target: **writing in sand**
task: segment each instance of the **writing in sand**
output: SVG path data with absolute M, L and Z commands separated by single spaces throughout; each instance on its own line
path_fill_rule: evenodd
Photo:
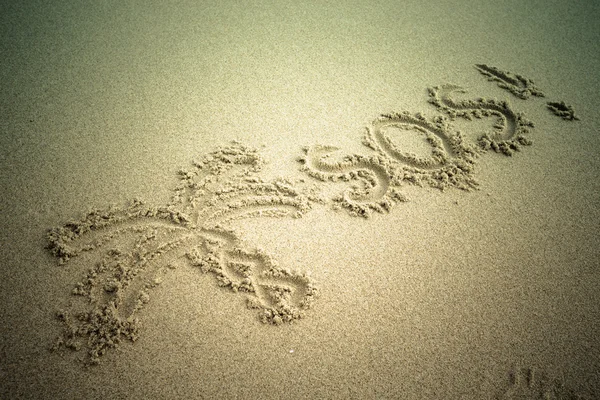
M 401 190 L 404 185 L 430 186 L 442 190 L 454 188 L 470 192 L 478 186 L 475 174 L 478 157 L 490 151 L 510 156 L 532 144 L 531 136 L 534 125 L 506 101 L 487 99 L 457 100 L 468 95 L 461 86 L 446 84 L 428 89 L 428 102 L 436 108 L 437 116 L 428 119 L 420 113 L 401 111 L 381 115 L 366 128 L 362 139 L 364 154 L 347 154 L 333 145 L 317 144 L 304 148 L 298 158 L 300 169 L 305 172 L 306 179 L 286 179 L 264 180 L 261 176 L 264 160 L 256 149 L 234 142 L 210 152 L 187 168 L 178 172 L 179 181 L 168 204 L 150 206 L 137 199 L 122 207 L 115 206 L 95 210 L 49 231 L 49 249 L 64 267 L 80 269 L 81 279 L 72 289 L 67 305 L 56 311 L 63 329 L 53 348 L 85 349 L 85 362 L 96 364 L 101 356 L 124 341 L 135 341 L 140 335 L 140 312 L 151 299 L 152 290 L 169 276 L 170 271 L 179 266 L 194 268 L 205 274 L 211 274 L 218 287 L 245 298 L 248 308 L 257 312 L 259 321 L 277 326 L 294 323 L 306 316 L 317 297 L 317 286 L 307 271 L 297 271 L 281 266 L 269 253 L 245 244 L 242 232 L 235 229 L 235 221 L 246 218 L 299 218 L 316 207 L 331 207 L 366 219 L 374 213 L 389 213 L 397 204 L 408 200 Z M 530 79 L 478 63 L 477 70 L 519 99 L 544 96 Z M 453 126 L 456 120 L 490 119 L 491 129 L 468 137 Z M 566 120 L 576 120 L 573 108 L 562 102 L 548 103 L 549 110 Z M 340 187 L 334 196 L 326 196 L 324 188 Z

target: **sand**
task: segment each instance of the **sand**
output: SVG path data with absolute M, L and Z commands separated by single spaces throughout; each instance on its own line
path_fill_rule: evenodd
M 442 399 L 600 399 L 600 217 L 599 98 L 600 8 L 591 2 L 439 2 L 434 6 L 413 2 L 347 2 L 341 5 L 282 2 L 220 3 L 214 7 L 186 2 L 96 2 L 78 5 L 21 4 L 2 7 L 0 178 L 1 256 L 0 398 L 61 399 L 79 398 Z

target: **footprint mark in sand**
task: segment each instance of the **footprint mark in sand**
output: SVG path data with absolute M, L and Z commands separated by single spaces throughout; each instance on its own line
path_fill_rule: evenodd
M 521 368 L 513 370 L 510 374 L 508 386 L 499 397 L 495 397 L 499 400 L 583 400 L 588 398 L 580 395 L 565 387 L 562 381 L 555 379 L 550 379 L 546 374 L 531 368 Z

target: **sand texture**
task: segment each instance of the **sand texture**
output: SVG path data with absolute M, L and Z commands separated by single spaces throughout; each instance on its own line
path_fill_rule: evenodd
M 600 8 L 592 2 L 442 2 L 433 6 L 411 1 L 398 4 L 355 1 L 337 5 L 288 2 L 223 2 L 213 5 L 185 2 L 97 2 L 86 4 L 18 4 L 2 7 L 1 177 L 1 263 L 0 399 L 186 398 L 191 399 L 600 399 L 600 112 L 600 55 Z

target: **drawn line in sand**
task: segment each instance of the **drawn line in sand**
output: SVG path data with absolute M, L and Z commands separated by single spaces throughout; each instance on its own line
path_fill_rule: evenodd
M 521 99 L 528 99 L 532 96 L 539 97 L 545 97 L 545 94 L 536 86 L 532 80 L 518 74 L 513 74 L 485 64 L 475 64 L 477 70 L 491 81 L 496 82 L 498 86 L 510 92 Z M 555 115 L 566 120 L 579 120 L 572 106 L 568 105 L 563 101 L 551 102 L 546 103 L 549 110 Z
M 513 74 L 507 71 L 503 71 L 498 68 L 484 64 L 476 64 L 475 66 L 477 70 L 491 81 L 496 82 L 498 86 L 510 92 L 521 99 L 527 99 L 532 96 L 541 97 L 545 97 L 544 93 L 538 88 L 532 80 L 518 74 Z
M 461 87 L 447 84 L 429 89 L 429 102 L 445 115 L 427 119 L 421 113 L 412 114 L 406 111 L 381 115 L 367 127 L 362 142 L 369 150 L 376 151 L 376 155 L 344 155 L 338 147 L 327 145 L 316 145 L 304 148 L 303 154 L 299 159 L 302 171 L 322 182 L 349 182 L 351 186 L 331 200 L 335 209 L 344 208 L 352 215 L 368 217 L 374 212 L 388 212 L 394 205 L 408 200 L 399 190 L 404 183 L 422 186 L 426 185 L 443 190 L 452 186 L 467 191 L 476 188 L 478 184 L 474 177 L 474 168 L 477 157 L 488 149 L 510 156 L 523 146 L 532 144 L 527 136 L 533 127 L 533 123 L 525 119 L 522 114 L 514 112 L 507 102 L 482 99 L 457 101 L 450 96 L 455 93 L 466 93 Z M 468 143 L 463 134 L 452 127 L 452 122 L 458 117 L 470 120 L 493 116 L 496 120 L 491 131 L 481 133 L 477 143 Z M 402 140 L 410 137 L 417 138 L 425 154 L 420 155 L 404 150 Z
M 308 274 L 280 267 L 266 252 L 244 244 L 241 233 L 233 229 L 235 222 L 245 218 L 272 217 L 300 217 L 317 205 L 329 204 L 335 209 L 344 209 L 354 216 L 370 217 L 373 212 L 385 213 L 408 198 L 399 190 L 406 184 L 431 187 L 443 190 L 452 187 L 468 191 L 478 187 L 474 175 L 477 158 L 490 149 L 508 156 L 532 142 L 528 137 L 533 124 L 511 108 L 507 102 L 487 99 L 456 100 L 455 95 L 466 92 L 460 86 L 446 84 L 428 89 L 429 101 L 443 114 L 432 118 L 406 111 L 381 115 L 366 128 L 361 142 L 369 154 L 346 154 L 336 146 L 318 145 L 304 148 L 299 159 L 301 169 L 311 180 L 282 178 L 266 181 L 259 176 L 265 162 L 257 150 L 235 142 L 216 150 L 193 162 L 192 167 L 178 171 L 179 181 L 168 204 L 152 208 L 137 200 L 128 206 L 91 211 L 84 217 L 51 230 L 48 235 L 50 252 L 63 264 L 84 269 L 83 277 L 73 288 L 69 303 L 57 313 L 64 329 L 54 348 L 87 349 L 89 363 L 97 363 L 102 355 L 125 339 L 133 341 L 139 337 L 139 312 L 149 300 L 152 290 L 178 266 L 187 265 L 214 276 L 218 285 L 245 297 L 248 308 L 258 310 L 260 321 L 275 325 L 293 322 L 303 317 L 318 293 Z M 471 119 L 496 118 L 492 131 L 479 133 L 478 140 L 470 144 L 463 133 L 452 127 L 456 118 Z M 487 68 L 487 72 L 510 83 L 511 75 Z M 329 186 L 346 185 L 340 193 L 330 196 L 324 194 Z M 516 77 L 532 93 L 537 93 L 530 82 Z
M 83 279 L 73 287 L 71 304 L 56 314 L 63 323 L 63 331 L 53 348 L 66 347 L 75 350 L 87 347 L 87 362 L 96 364 L 106 351 L 117 346 L 124 339 L 135 341 L 139 335 L 138 313 L 149 300 L 150 291 L 176 266 L 186 262 L 204 272 L 214 274 L 219 285 L 246 296 L 248 308 L 259 310 L 260 321 L 277 325 L 302 318 L 312 302 L 317 290 L 308 275 L 280 267 L 267 253 L 255 249 L 247 250 L 237 233 L 226 224 L 238 218 L 264 216 L 275 217 L 298 216 L 310 209 L 312 195 L 309 189 L 303 194 L 292 186 L 292 182 L 281 180 L 266 183 L 254 176 L 261 168 L 263 162 L 256 150 L 234 143 L 210 154 L 195 164 L 193 171 L 180 171 L 181 183 L 176 189 L 171 203 L 161 207 L 149 207 L 137 200 L 127 207 L 91 211 L 81 220 L 69 222 L 48 232 L 49 248 L 62 264 L 73 264 L 79 259 L 88 264 Z
M 418 113 L 413 115 L 408 112 L 404 112 L 382 115 L 367 128 L 363 140 L 364 145 L 374 150 L 391 164 L 396 181 L 406 181 L 420 185 L 424 183 L 443 190 L 448 187 L 455 187 L 465 190 L 470 190 L 478 186 L 473 177 L 473 167 L 477 154 L 476 148 L 466 143 L 464 137 L 460 132 L 452 130 L 448 120 L 440 116 L 430 120 Z M 394 132 L 401 137 L 411 133 L 422 138 L 429 148 L 429 154 L 422 156 L 402 150 L 402 145 L 391 136 Z
M 96 363 L 105 352 L 125 339 L 135 341 L 139 335 L 138 313 L 150 299 L 150 293 L 176 265 L 186 263 L 215 276 L 219 285 L 246 296 L 248 307 L 259 310 L 260 321 L 277 325 L 294 321 L 302 317 L 313 301 L 317 290 L 308 275 L 279 267 L 266 253 L 243 245 L 240 234 L 231 229 L 231 223 L 244 218 L 269 217 L 300 217 L 315 205 L 332 201 L 334 208 L 346 208 L 352 215 L 368 216 L 373 212 L 388 212 L 396 203 L 407 201 L 399 189 L 404 182 L 441 188 L 454 187 L 469 190 L 477 186 L 473 176 L 473 165 L 478 152 L 475 146 L 467 144 L 460 133 L 452 131 L 447 118 L 439 117 L 429 121 L 420 115 L 404 112 L 380 116 L 367 130 L 362 142 L 376 154 L 368 156 L 352 155 L 335 158 L 341 152 L 333 146 L 315 146 L 303 149 L 302 170 L 320 182 L 348 182 L 352 185 L 340 195 L 328 200 L 321 193 L 321 188 L 301 180 L 277 179 L 265 182 L 259 175 L 264 162 L 256 150 L 235 142 L 194 161 L 192 169 L 178 171 L 180 180 L 169 203 L 159 207 L 148 207 L 138 200 L 126 207 L 91 211 L 82 219 L 51 230 L 48 236 L 50 250 L 61 262 L 72 264 L 78 259 L 87 264 L 83 278 L 73 289 L 73 301 L 57 315 L 63 323 L 63 332 L 55 347 L 65 346 L 76 350 L 87 346 L 89 362 Z M 455 103 L 444 93 L 439 96 L 443 110 L 458 109 L 459 115 L 478 112 L 496 114 L 514 131 L 509 135 L 519 137 L 522 120 L 504 104 L 492 102 Z M 408 133 L 422 137 L 431 150 L 428 156 L 419 156 L 403 151 L 392 131 Z
M 395 203 L 407 200 L 395 187 L 398 183 L 394 178 L 390 165 L 380 158 L 357 155 L 346 156 L 337 161 L 331 157 L 341 149 L 331 146 L 316 145 L 316 146 L 304 148 L 304 155 L 298 159 L 302 164 L 301 170 L 314 178 L 324 182 L 328 181 L 335 182 L 343 181 L 344 182 L 359 181 L 361 184 L 354 184 L 340 195 L 332 199 L 335 209 L 343 207 L 353 215 L 369 217 L 372 211 L 381 212 L 389 211 Z
M 579 117 L 575 115 L 575 112 L 572 106 L 568 105 L 563 101 L 559 102 L 548 102 L 547 105 L 548 109 L 555 115 L 565 120 L 579 120 Z
M 479 119 L 485 117 L 496 117 L 496 122 L 490 132 L 483 132 L 478 140 L 480 147 L 485 150 L 491 149 L 497 152 L 510 155 L 533 142 L 527 136 L 534 124 L 526 119 L 522 114 L 514 112 L 507 102 L 490 99 L 480 98 L 473 100 L 454 100 L 451 95 L 455 93 L 467 93 L 462 87 L 451 84 L 429 88 L 429 102 L 446 114 L 453 120 L 458 117 L 468 120 Z
M 562 381 L 558 379 L 550 379 L 547 374 L 531 368 L 517 368 L 510 372 L 508 385 L 496 399 L 501 400 L 515 400 L 519 399 L 532 400 L 581 400 L 592 399 L 592 397 L 588 397 L 577 393 L 566 387 Z

